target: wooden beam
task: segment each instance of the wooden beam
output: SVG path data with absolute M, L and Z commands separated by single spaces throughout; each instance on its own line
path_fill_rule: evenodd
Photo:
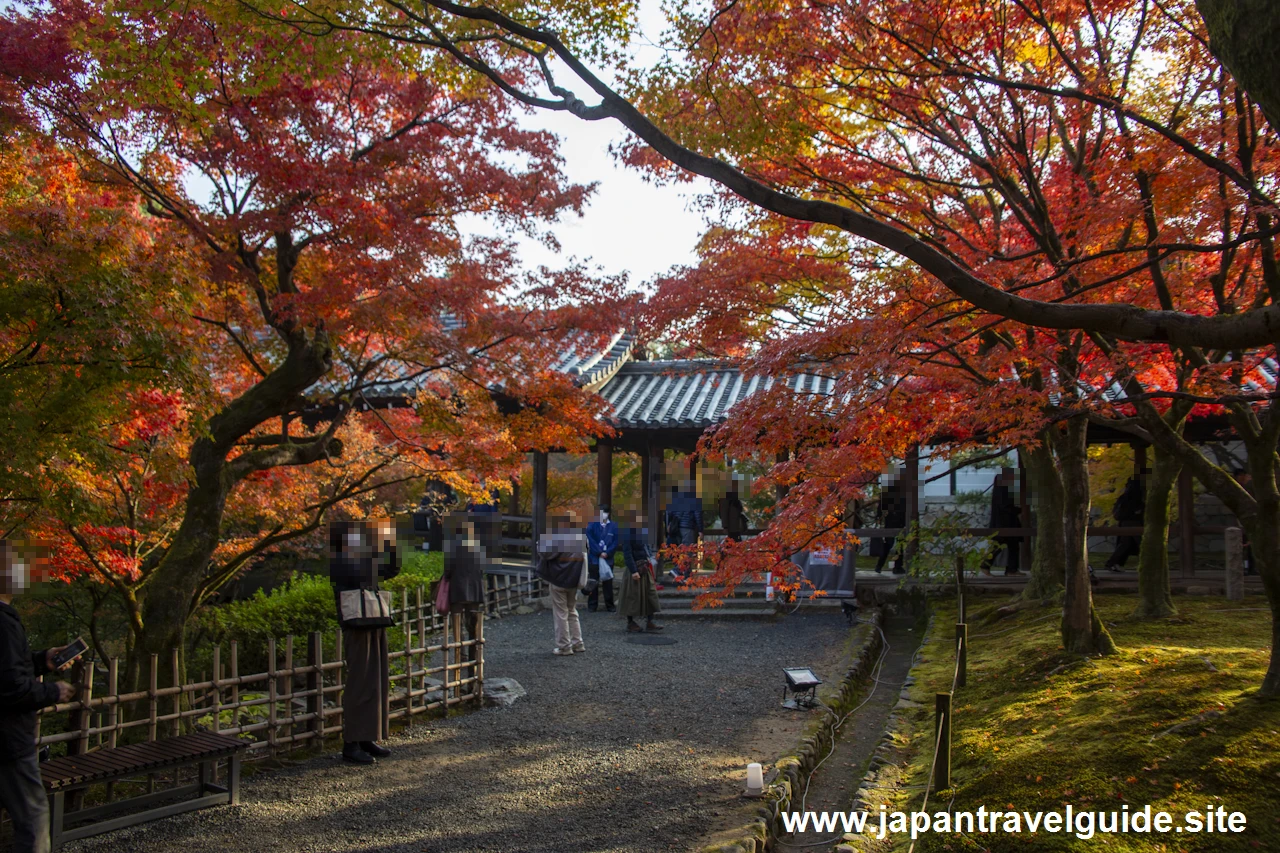
M 1183 577 L 1193 577 L 1195 568 L 1195 541 L 1194 496 L 1192 477 L 1188 469 L 1184 466 L 1179 475 L 1177 485 L 1178 502 L 1179 550 L 1181 573 Z
M 645 484 L 645 513 L 648 526 L 649 545 L 656 549 L 661 543 L 660 536 L 663 525 L 660 488 L 663 457 L 663 447 L 651 445 L 647 449 L 642 464 L 642 473 Z
M 612 454 L 613 448 L 611 444 L 604 442 L 597 442 L 597 505 L 612 507 Z

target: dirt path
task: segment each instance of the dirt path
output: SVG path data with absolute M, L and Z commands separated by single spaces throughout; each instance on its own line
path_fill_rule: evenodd
M 782 666 L 830 659 L 840 651 L 849 630 L 838 614 L 792 617 L 777 623 L 694 621 L 672 623 L 666 633 L 678 641 L 675 645 L 646 646 L 629 643 L 615 616 L 581 612 L 588 653 L 565 658 L 551 655 L 552 627 L 549 613 L 512 617 L 486 625 L 487 676 L 515 678 L 530 694 L 514 705 L 416 725 L 391 742 L 395 754 L 370 768 L 351 767 L 330 754 L 254 775 L 245 784 L 242 806 L 209 809 L 67 845 L 67 853 L 357 853 L 576 853 L 687 850 L 739 795 L 746 762 L 758 759 L 750 733 L 761 720 L 776 717 L 778 728 L 794 724 L 778 706 Z

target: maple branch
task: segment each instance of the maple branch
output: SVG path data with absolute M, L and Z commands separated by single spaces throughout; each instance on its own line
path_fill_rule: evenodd
M 545 99 L 522 91 L 491 64 L 467 53 L 431 20 L 409 13 L 411 18 L 422 21 L 445 51 L 466 67 L 486 77 L 511 97 L 538 108 L 568 112 L 584 120 L 615 119 L 678 168 L 714 181 L 758 207 L 792 219 L 830 225 L 881 246 L 909 260 L 981 310 L 1028 325 L 1061 330 L 1084 329 L 1108 334 L 1120 339 L 1225 349 L 1271 345 L 1280 340 L 1280 304 L 1274 303 L 1242 314 L 1205 316 L 1166 310 L 1152 310 L 1125 303 L 1083 304 L 1056 304 L 1018 296 L 992 285 L 924 241 L 901 228 L 831 202 L 796 196 L 771 187 L 723 160 L 698 153 L 676 141 L 626 99 L 596 76 L 556 33 L 520 22 L 484 4 L 473 6 L 443 0 L 424 0 L 423 5 L 465 20 L 490 24 L 525 41 L 550 49 L 601 101 L 589 106 L 571 92 L 559 90 L 560 100 Z M 1194 157 L 1236 180 L 1244 178 L 1228 165 L 1188 144 L 1146 117 L 1134 113 L 1130 118 L 1168 137 Z M 1040 90 L 1049 95 L 1079 97 L 1116 109 L 1126 109 L 1086 93 L 1010 82 L 1011 86 Z M 386 28 L 339 25 L 402 41 L 413 41 L 402 32 Z M 1253 199 L 1271 203 L 1244 179 L 1243 183 Z
M 222 329 L 237 346 L 253 368 L 260 376 L 266 377 L 267 373 L 241 339 L 234 331 L 229 323 L 193 314 L 193 319 Z

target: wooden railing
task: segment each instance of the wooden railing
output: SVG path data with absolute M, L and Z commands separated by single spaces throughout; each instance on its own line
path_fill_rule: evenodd
M 212 647 L 211 676 L 179 685 L 179 659 L 176 651 L 164 662 L 152 654 L 142 673 L 146 688 L 120 693 L 121 662 L 114 656 L 98 667 L 91 660 L 78 668 L 78 698 L 43 711 L 38 745 L 64 749 L 71 755 L 128 742 L 149 741 L 201 729 L 250 739 L 249 759 L 273 755 L 343 731 L 341 695 L 346 678 L 341 629 L 324 632 L 312 632 L 300 642 L 293 637 L 266 640 L 265 670 L 242 672 L 240 645 L 235 641 Z M 397 720 L 482 699 L 484 674 L 484 618 L 505 613 L 541 594 L 541 582 L 535 578 L 488 575 L 485 609 L 443 616 L 436 611 L 426 589 L 404 590 L 394 608 L 397 626 L 389 631 L 390 719 Z M 161 687 L 162 666 L 168 668 L 168 686 Z

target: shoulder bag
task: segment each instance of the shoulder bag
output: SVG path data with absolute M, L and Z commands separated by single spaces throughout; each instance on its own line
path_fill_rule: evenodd
M 395 622 L 392 612 L 392 595 L 390 591 L 379 590 L 377 583 L 377 572 L 371 560 L 371 588 L 364 588 L 342 591 L 339 595 L 340 621 L 344 627 L 359 628 L 383 628 L 392 626 Z

